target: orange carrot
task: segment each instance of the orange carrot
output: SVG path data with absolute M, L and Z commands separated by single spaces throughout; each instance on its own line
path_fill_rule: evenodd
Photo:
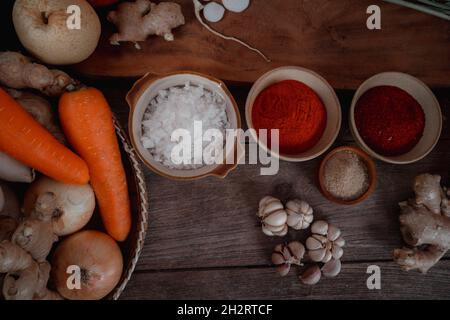
M 119 242 L 126 239 L 131 227 L 131 219 L 130 206 L 127 183 L 118 143 L 113 124 L 112 113 L 106 100 L 102 93 L 94 88 L 86 88 L 78 91 L 64 93 L 60 98 L 59 107 L 60 120 L 66 137 L 73 147 L 87 163 L 91 178 L 91 183 L 97 198 L 103 223 L 108 233 Z
M 0 88 L 0 150 L 8 154 L 28 166 L 33 168 L 54 179 L 69 184 L 86 184 L 89 180 L 89 173 L 88 168 L 85 162 L 70 150 L 60 143 L 13 99 L 10 95 Z

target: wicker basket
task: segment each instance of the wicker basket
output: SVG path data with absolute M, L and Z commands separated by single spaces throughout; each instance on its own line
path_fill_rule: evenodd
M 108 299 L 117 300 L 121 295 L 130 279 L 138 261 L 141 252 L 144 245 L 145 238 L 148 225 L 148 196 L 143 171 L 135 153 L 134 149 L 129 142 L 127 134 L 120 125 L 118 121 L 114 119 L 115 127 L 123 155 L 123 161 L 127 174 L 133 218 L 133 224 L 132 231 L 128 240 L 121 247 L 124 259 L 124 266 L 125 266 L 121 280 L 114 290 L 108 295 Z

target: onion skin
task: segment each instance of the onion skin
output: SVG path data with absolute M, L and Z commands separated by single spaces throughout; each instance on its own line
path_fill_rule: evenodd
M 80 230 L 88 223 L 92 216 L 95 208 L 95 197 L 93 189 L 90 185 L 73 185 L 61 183 L 46 177 L 41 177 L 28 188 L 25 194 L 23 209 L 24 214 L 28 217 L 33 215 L 36 209 L 38 197 L 47 193 L 51 193 L 54 197 L 53 201 L 46 202 L 47 210 L 51 210 L 55 213 L 52 220 L 53 224 L 53 232 L 59 236 L 65 236 L 76 232 Z
M 121 278 L 123 267 L 123 258 L 119 247 L 115 241 L 108 235 L 98 231 L 89 230 L 79 232 L 70 236 L 60 243 L 55 252 L 52 262 L 52 278 L 57 290 L 64 298 L 72 300 L 98 300 L 103 298 L 109 294 L 116 286 Z M 68 267 L 73 265 L 81 267 L 81 289 L 69 289 L 67 286 L 67 280 L 73 275 L 66 272 Z

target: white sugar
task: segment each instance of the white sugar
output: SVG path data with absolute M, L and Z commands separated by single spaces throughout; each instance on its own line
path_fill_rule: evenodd
M 226 112 L 226 102 L 220 94 L 205 89 L 201 86 L 197 86 L 186 83 L 184 86 L 174 87 L 159 92 L 158 96 L 152 100 L 144 115 L 142 126 L 142 136 L 141 141 L 144 147 L 148 149 L 154 160 L 170 168 L 179 169 L 195 169 L 203 166 L 205 164 L 195 164 L 194 159 L 194 152 L 192 152 L 191 164 L 176 164 L 172 161 L 171 156 L 173 149 L 178 143 L 171 141 L 171 136 L 174 131 L 178 129 L 184 129 L 190 132 L 191 137 L 194 137 L 194 122 L 198 121 L 202 122 L 203 132 L 209 129 L 218 129 L 225 137 L 225 130 L 229 128 L 229 124 Z M 213 148 L 215 143 L 222 145 L 224 141 L 218 141 L 214 139 L 212 142 L 201 142 L 204 150 L 207 148 Z M 192 151 L 194 147 L 194 138 L 192 138 Z

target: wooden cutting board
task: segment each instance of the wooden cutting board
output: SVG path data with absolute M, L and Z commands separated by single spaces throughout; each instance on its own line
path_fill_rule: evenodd
M 242 14 L 228 13 L 222 21 L 211 25 L 216 29 L 244 40 L 262 50 L 273 61 L 269 64 L 256 54 L 235 43 L 223 40 L 211 34 L 195 20 L 192 0 L 174 0 L 182 5 L 187 23 L 175 31 L 176 40 L 170 43 L 153 36 L 141 45 L 143 50 L 136 50 L 132 44 L 113 46 L 108 43 L 108 38 L 115 29 L 105 20 L 103 24 L 103 35 L 97 50 L 89 59 L 75 66 L 75 70 L 87 76 L 132 77 L 147 73 L 162 74 L 178 70 L 191 70 L 209 74 L 227 81 L 248 83 L 253 82 L 266 71 L 281 65 L 296 65 L 309 68 L 321 74 L 336 88 L 355 88 L 364 80 L 374 74 L 385 71 L 402 71 L 418 77 L 433 87 L 450 86 L 450 23 L 441 19 L 381 1 L 367 0 L 252 0 L 251 7 Z M 375 3 L 381 6 L 382 12 L 382 30 L 371 31 L 366 28 L 367 7 Z

